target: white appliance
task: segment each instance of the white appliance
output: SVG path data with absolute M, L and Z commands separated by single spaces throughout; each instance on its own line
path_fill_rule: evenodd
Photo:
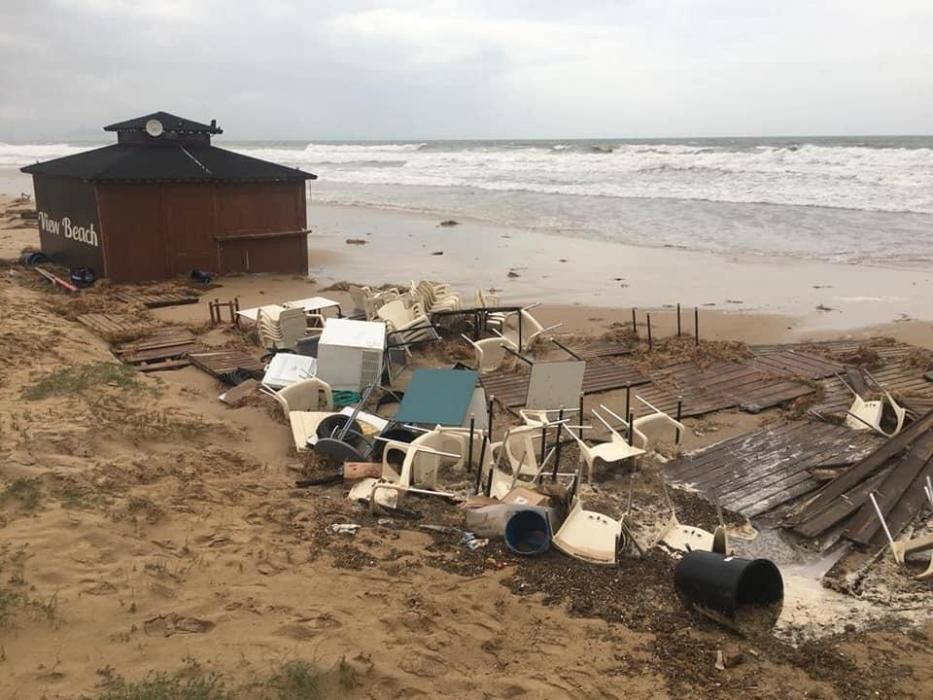
M 369 384 L 380 381 L 382 375 L 386 328 L 384 323 L 344 319 L 327 319 L 318 345 L 317 356 L 317 376 L 329 384 L 333 390 L 358 392 Z

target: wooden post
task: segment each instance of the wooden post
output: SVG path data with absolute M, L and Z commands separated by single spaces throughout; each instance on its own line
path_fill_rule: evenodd
M 695 343 L 697 346 L 700 344 L 699 325 L 699 316 L 698 307 L 695 307 L 694 319 L 695 325 Z
M 581 440 L 583 439 L 583 435 L 584 415 L 584 395 L 581 391 L 579 398 L 579 422 L 578 435 Z
M 634 306 L 631 311 L 632 313 L 632 328 L 635 338 L 638 338 L 637 326 L 636 321 L 636 309 Z
M 682 397 L 678 397 L 676 417 L 677 422 L 680 423 L 682 418 L 682 410 L 683 402 Z M 675 445 L 679 445 L 681 438 L 681 432 L 679 428 L 676 433 Z
M 676 307 L 677 319 L 677 337 L 680 337 L 682 335 L 681 316 L 681 304 L 677 303 Z
M 649 350 L 650 351 L 653 349 L 651 320 L 650 312 L 646 316 L 647 330 Z
M 627 382 L 626 386 L 625 405 L 625 413 L 626 417 L 630 412 L 631 408 L 631 384 Z
M 472 467 L 473 458 L 475 425 L 475 414 L 471 414 L 469 436 L 467 464 L 467 470 L 469 471 Z

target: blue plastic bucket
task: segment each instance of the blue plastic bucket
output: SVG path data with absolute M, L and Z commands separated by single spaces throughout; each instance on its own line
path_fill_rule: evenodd
M 532 510 L 520 510 L 513 513 L 507 522 L 504 535 L 505 542 L 509 549 L 519 555 L 536 555 L 546 552 L 550 545 L 550 535 L 548 523 L 546 517 L 540 512 Z

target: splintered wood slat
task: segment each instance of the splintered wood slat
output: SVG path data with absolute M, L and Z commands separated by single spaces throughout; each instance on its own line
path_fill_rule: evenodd
M 928 431 L 917 439 L 911 446 L 889 475 L 877 488 L 876 499 L 882 514 L 886 516 L 898 503 L 933 456 L 933 431 Z M 864 545 L 869 543 L 881 527 L 873 505 L 869 500 L 863 504 L 844 534 L 847 539 Z
M 795 533 L 807 538 L 812 538 L 820 536 L 853 514 L 862 504 L 868 493 L 874 490 L 889 473 L 893 467 L 886 467 L 854 489 L 829 504 L 821 510 L 814 512 L 809 507 L 809 503 L 804 506 L 804 510 L 811 513 L 805 520 L 797 520 L 797 524 L 792 528 Z M 789 527 L 790 520 L 786 519 L 782 526 Z
M 933 411 L 906 427 L 896 436 L 887 440 L 870 454 L 855 464 L 848 470 L 825 486 L 817 496 L 803 509 L 787 520 L 787 525 L 792 527 L 817 515 L 839 498 L 876 473 L 892 459 L 899 456 L 912 442 L 933 428 Z

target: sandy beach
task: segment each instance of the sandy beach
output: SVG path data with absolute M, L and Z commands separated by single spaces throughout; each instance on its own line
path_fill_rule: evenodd
M 789 591 L 778 635 L 745 640 L 711 623 L 697 623 L 676 603 L 668 555 L 652 554 L 637 565 L 602 569 L 560 556 L 558 569 L 510 554 L 501 546 L 469 553 L 455 538 L 429 534 L 401 521 L 371 518 L 346 502 L 342 485 L 298 490 L 292 484 L 307 465 L 292 450 L 289 430 L 273 403 L 258 396 L 235 410 L 219 402 L 220 382 L 194 367 L 146 375 L 119 371 L 107 342 L 74 320 L 88 311 L 125 312 L 148 323 L 182 325 L 208 348 L 254 348 L 233 326 L 208 327 L 207 300 L 239 298 L 242 307 L 323 294 L 349 307 L 349 295 L 329 287 L 340 281 L 376 284 L 426 278 L 448 280 L 469 299 L 475 287 L 495 288 L 506 302 L 542 301 L 535 314 L 568 337 L 598 336 L 637 310 L 640 334 L 649 311 L 657 339 L 675 332 L 675 313 L 665 304 L 684 303 L 684 333 L 693 332 L 692 306 L 699 306 L 702 338 L 768 343 L 816 338 L 885 335 L 932 347 L 922 296 L 930 289 L 925 272 L 742 258 L 593 243 L 469 221 L 443 228 L 435 218 L 395 212 L 312 207 L 311 276 L 243 275 L 218 279 L 197 304 L 148 310 L 118 302 L 107 282 L 73 299 L 11 262 L 1 284 L 4 352 L 0 361 L 0 474 L 2 478 L 0 571 L 8 585 L 0 696 L 70 698 L 95 694 L 105 669 L 136 679 L 153 670 L 198 676 L 198 668 L 218 669 L 230 683 L 268 683 L 284 662 L 312 662 L 322 669 L 338 669 L 324 678 L 337 696 L 376 698 L 426 696 L 555 698 L 728 698 L 809 698 L 925 697 L 930 684 L 932 625 L 923 608 L 928 589 L 908 586 L 892 563 L 875 574 L 866 588 L 887 601 L 857 599 L 822 588 L 818 580 L 830 563 L 804 560 L 771 537 L 743 540 L 748 526 L 735 526 L 739 551 L 766 552 L 782 561 Z M 684 449 L 696 448 L 779 421 L 776 408 L 755 416 L 731 410 L 690 421 Z M 35 229 L 10 214 L 0 224 L 0 257 L 11 260 L 37 241 Z M 714 528 L 716 512 L 693 497 L 677 495 L 682 515 Z M 642 518 L 658 518 L 658 494 L 648 471 L 638 495 Z M 461 525 L 459 511 L 425 502 L 425 522 Z M 96 363 L 110 368 L 102 381 L 73 385 L 72 371 Z M 714 667 L 721 649 L 745 659 L 724 672 Z M 356 536 L 328 534 L 328 524 L 363 523 Z M 859 290 L 866 276 L 883 280 L 891 289 Z M 587 398 L 619 408 L 620 391 Z M 819 313 L 817 303 L 840 309 Z M 897 623 L 878 621 L 896 612 Z

